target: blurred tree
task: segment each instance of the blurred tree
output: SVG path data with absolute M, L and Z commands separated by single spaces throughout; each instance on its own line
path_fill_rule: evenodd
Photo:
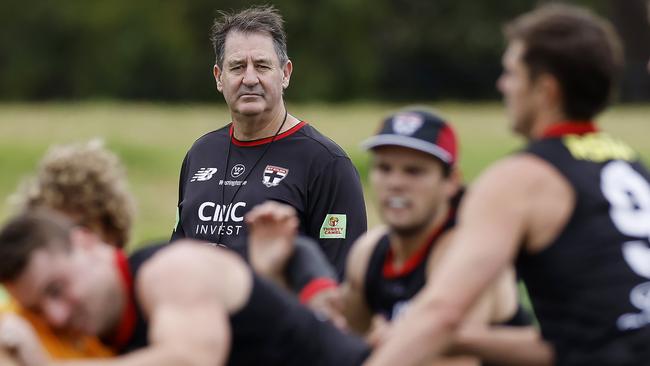
M 621 97 L 625 100 L 637 101 L 650 100 L 650 77 L 648 77 L 647 63 L 650 58 L 650 1 L 644 0 L 627 0 L 623 1 L 609 0 L 609 5 L 611 10 L 612 18 L 622 38 L 625 47 L 626 67 L 623 77 L 621 91 Z
M 260 2 L 247 0 L 195 0 L 191 1 L 173 0 L 100 0 L 96 1 L 70 0 L 58 2 L 38 0 L 6 0 L 0 3 L 0 100 L 36 100 L 106 98 L 176 101 L 209 101 L 222 100 L 215 90 L 211 69 L 215 58 L 208 38 L 211 23 L 218 10 L 240 9 Z M 295 66 L 288 99 L 293 101 L 308 100 L 339 101 L 364 98 L 423 100 L 446 98 L 465 99 L 497 98 L 494 83 L 500 71 L 500 57 L 503 47 L 501 25 L 510 18 L 535 6 L 539 1 L 531 0 L 469 1 L 465 0 L 314 0 L 309 2 L 294 0 L 277 0 L 273 2 L 285 17 L 289 52 Z M 648 28 L 641 23 L 643 0 L 574 0 L 605 14 L 611 13 L 626 42 L 631 67 L 627 72 L 622 96 L 636 100 L 648 98 L 648 77 L 638 75 L 638 63 L 648 58 Z

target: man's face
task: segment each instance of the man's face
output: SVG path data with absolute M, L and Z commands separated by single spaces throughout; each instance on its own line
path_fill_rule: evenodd
M 275 50 L 271 36 L 264 33 L 244 33 L 235 31 L 228 34 L 226 38 L 224 50 L 224 59 L 222 69 L 215 65 L 214 72 L 218 90 L 222 93 L 232 113 L 247 116 L 253 116 L 274 110 L 282 105 L 282 92 L 288 85 L 292 69 L 292 65 L 289 60 L 285 65 L 281 65 Z
M 408 148 L 397 146 L 384 146 L 373 149 L 373 159 L 370 176 L 372 186 L 376 194 L 381 217 L 386 224 L 398 234 L 411 235 L 425 228 L 433 219 L 442 206 L 455 192 L 458 187 L 456 181 L 450 177 L 444 177 L 442 162 L 428 154 Z
M 513 41 L 509 45 L 504 54 L 502 59 L 503 71 L 497 82 L 497 87 L 503 95 L 507 116 L 511 123 L 511 128 L 516 132 L 526 137 L 530 137 L 531 132 L 536 114 L 533 86 L 527 68 L 522 59 L 525 50 L 524 45 L 521 41 Z
M 45 248 L 36 250 L 32 255 L 25 270 L 16 280 L 5 283 L 7 289 L 22 306 L 43 316 L 52 327 L 59 330 L 92 335 L 102 335 L 114 328 L 122 309 L 118 302 L 120 286 L 114 264 L 102 259 L 87 248 L 80 248 L 73 244 L 72 248 L 68 251 L 56 248 Z

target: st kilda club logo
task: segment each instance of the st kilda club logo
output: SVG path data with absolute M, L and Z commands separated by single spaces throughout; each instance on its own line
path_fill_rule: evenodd
M 263 175 L 262 183 L 267 187 L 273 187 L 278 185 L 288 174 L 289 170 L 284 168 L 270 165 L 267 165 L 264 170 Z

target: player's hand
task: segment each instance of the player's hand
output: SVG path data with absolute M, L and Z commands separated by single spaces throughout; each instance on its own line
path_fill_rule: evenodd
M 20 366 L 18 362 L 15 358 L 11 356 L 8 350 L 3 347 L 5 346 L 0 346 L 0 365 L 7 366 Z
M 343 314 L 343 301 L 340 290 L 336 287 L 333 287 L 320 291 L 309 300 L 306 304 L 309 308 L 325 317 L 333 323 L 338 328 L 342 330 L 346 330 L 348 329 L 346 317 Z
M 294 207 L 273 201 L 268 201 L 253 208 L 245 217 L 249 232 L 248 242 L 249 260 L 255 271 L 264 276 L 284 282 L 284 271 L 286 264 L 294 250 L 294 242 L 299 222 Z
M 49 363 L 49 359 L 45 351 L 42 347 L 31 325 L 24 319 L 14 314 L 4 314 L 0 319 L 0 346 L 6 355 L 0 355 L 1 356 L 9 355 L 14 360 L 16 365 L 25 366 L 44 366 Z
M 378 314 L 373 316 L 370 327 L 366 337 L 367 342 L 374 348 L 380 345 L 387 337 L 388 332 L 390 328 L 390 324 L 386 318 L 382 314 Z

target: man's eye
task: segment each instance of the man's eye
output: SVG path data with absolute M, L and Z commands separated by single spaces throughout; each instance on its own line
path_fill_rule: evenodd
M 376 164 L 374 167 L 374 169 L 380 172 L 385 173 L 389 172 L 391 170 L 389 165 L 383 164 Z
M 405 171 L 408 175 L 415 176 L 422 174 L 423 170 L 421 168 L 413 167 L 409 167 L 411 168 L 406 168 Z
M 59 283 L 53 283 L 49 285 L 48 285 L 45 291 L 46 296 L 47 296 L 51 298 L 57 298 L 61 296 L 63 292 L 63 288 L 61 284 Z

